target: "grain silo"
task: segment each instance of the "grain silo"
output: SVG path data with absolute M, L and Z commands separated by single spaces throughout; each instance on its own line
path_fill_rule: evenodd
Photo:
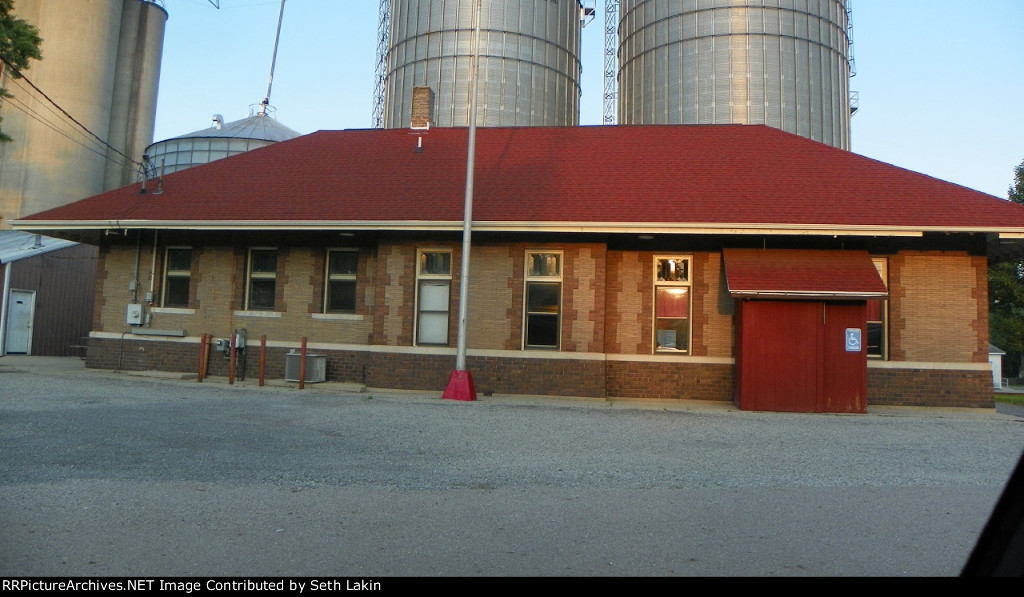
M 764 124 L 845 149 L 850 146 L 850 46 L 846 0 L 622 0 L 619 15 L 618 123 L 623 124 Z
M 391 0 L 383 78 L 384 100 L 382 126 L 386 128 L 404 128 L 410 125 L 414 88 L 430 88 L 430 124 L 438 126 L 469 126 L 470 76 L 473 51 L 475 5 L 480 2 L 479 23 L 480 28 L 477 107 L 477 125 L 482 126 L 565 126 L 578 124 L 580 95 L 580 45 L 583 11 L 580 0 Z
M 13 95 L 1 104 L 4 131 L 15 140 L 0 145 L 0 216 L 12 219 L 52 208 L 137 181 L 142 153 L 152 139 L 155 123 L 157 91 L 167 13 L 157 0 L 97 0 L 89 1 L 17 0 L 13 14 L 39 29 L 43 59 L 32 63 L 19 80 L 4 74 L 0 85 Z
M 191 167 L 252 150 L 261 147 L 300 136 L 298 132 L 280 123 L 263 109 L 247 118 L 225 124 L 221 115 L 214 115 L 212 127 L 181 136 L 155 142 L 146 149 L 147 173 L 150 178 L 164 174 L 168 174 Z

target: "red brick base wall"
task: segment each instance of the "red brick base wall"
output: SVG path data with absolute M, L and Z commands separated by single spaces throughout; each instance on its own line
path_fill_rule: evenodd
M 498 394 L 524 394 L 558 396 L 577 396 L 601 398 L 605 396 L 603 365 L 602 361 L 582 361 L 555 359 L 479 357 L 467 356 L 466 366 L 471 374 L 476 392 L 481 395 Z M 454 357 L 443 355 L 430 355 L 373 353 L 369 363 L 366 385 L 376 387 L 444 391 L 455 365 Z
M 734 401 L 734 365 L 728 364 L 646 362 L 469 356 L 466 361 L 478 394 L 529 394 L 533 395 Z M 986 371 L 962 371 L 868 368 L 868 405 L 994 408 L 991 374 Z M 381 352 L 308 350 L 309 354 L 326 355 L 326 381 L 358 383 L 371 387 L 443 392 L 454 367 L 454 356 Z M 124 340 L 90 338 L 86 367 L 126 371 L 157 370 L 196 376 L 199 364 L 199 344 L 194 342 L 144 341 L 128 336 Z M 290 349 L 268 347 L 264 363 L 266 380 L 284 379 L 286 355 Z M 236 368 L 248 379 L 258 379 L 260 367 L 259 345 L 251 343 L 244 357 L 244 369 Z M 214 377 L 228 377 L 230 360 L 211 348 L 206 375 Z
M 721 401 L 733 401 L 734 383 L 734 367 L 730 364 L 673 363 L 667 366 L 663 363 L 641 362 L 607 361 L 608 395 L 622 398 L 689 399 Z
M 995 408 L 994 393 L 991 373 L 987 371 L 958 371 L 925 369 L 880 369 L 868 368 L 868 405 Z
M 528 359 L 497 357 L 468 357 L 467 368 L 471 371 L 477 391 L 507 394 L 526 394 L 606 398 L 604 364 L 602 360 L 571 360 L 532 358 Z
M 467 365 L 478 393 L 605 397 L 604 364 L 601 360 L 583 361 L 561 359 L 467 357 Z M 311 349 L 306 353 L 326 355 L 326 381 L 360 383 L 373 387 L 443 392 L 456 362 L 454 356 L 404 353 L 317 350 Z M 196 375 L 199 367 L 199 343 L 192 342 L 141 341 L 130 336 L 122 340 L 91 338 L 86 367 L 127 371 L 156 370 Z M 265 379 L 284 379 L 286 355 L 290 349 L 268 347 L 264 361 Z M 258 378 L 260 362 L 259 345 L 250 343 L 244 356 L 235 354 L 240 363 L 236 370 L 243 371 L 241 361 L 244 357 L 245 378 Z M 206 376 L 228 377 L 231 360 L 211 347 Z

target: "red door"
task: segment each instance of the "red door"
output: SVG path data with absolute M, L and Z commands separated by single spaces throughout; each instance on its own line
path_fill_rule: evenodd
M 830 303 L 818 301 L 775 301 L 745 300 L 740 302 L 737 323 L 737 402 L 741 409 L 786 412 L 864 412 L 866 407 L 866 354 L 864 346 L 852 341 L 864 337 L 866 311 L 864 302 Z M 849 350 L 856 344 L 857 351 Z M 852 329 L 859 332 L 848 334 Z
M 835 302 L 825 303 L 825 348 L 822 379 L 823 386 L 818 411 L 825 412 L 864 413 L 866 409 L 867 377 L 866 326 L 866 302 Z
M 821 328 L 821 303 L 793 301 L 741 301 L 742 325 L 739 333 L 743 335 L 738 386 L 740 390 L 739 405 L 744 410 L 803 412 L 816 410 L 815 405 L 819 383 L 818 375 L 821 346 L 819 335 Z

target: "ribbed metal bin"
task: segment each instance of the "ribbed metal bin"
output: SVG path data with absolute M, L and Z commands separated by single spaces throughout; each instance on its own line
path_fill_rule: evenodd
M 849 79 L 851 75 L 846 0 L 622 0 L 620 7 L 619 36 L 618 123 L 623 124 L 764 124 L 848 150 L 850 121 Z
M 324 382 L 326 378 L 326 367 L 327 359 L 326 355 L 306 353 L 305 383 L 313 383 Z M 299 382 L 301 371 L 301 353 L 293 351 L 285 354 L 285 380 L 291 382 Z
M 477 122 L 478 126 L 574 126 L 579 122 L 580 73 L 581 6 L 579 0 L 481 0 Z M 433 126 L 468 126 L 470 77 L 473 48 L 473 6 L 477 0 L 392 0 L 386 72 L 383 124 L 384 128 L 404 128 L 410 125 L 414 86 L 429 86 L 434 92 Z

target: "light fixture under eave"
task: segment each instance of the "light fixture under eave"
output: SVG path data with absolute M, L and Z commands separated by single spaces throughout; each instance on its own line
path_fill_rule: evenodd
M 643 234 L 644 235 L 640 235 L 637 237 L 641 240 L 653 240 L 654 236 L 653 235 Z

